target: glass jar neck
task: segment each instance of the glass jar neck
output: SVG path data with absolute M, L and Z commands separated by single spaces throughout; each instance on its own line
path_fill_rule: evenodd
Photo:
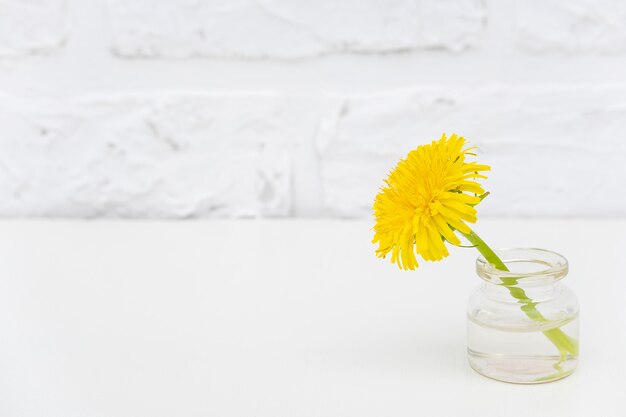
M 537 287 L 550 287 L 566 276 L 568 271 L 568 262 L 563 256 L 547 250 L 532 248 L 515 248 L 494 251 L 503 262 L 508 270 L 502 270 L 487 262 L 483 256 L 478 257 L 476 264 L 477 274 L 488 283 L 498 287 L 517 287 L 525 290 Z
M 544 302 L 556 298 L 561 292 L 563 286 L 560 281 L 555 281 L 540 285 L 525 286 L 519 285 L 506 285 L 489 282 L 484 282 L 482 286 L 484 294 L 491 299 L 507 303 L 518 303 L 533 302 L 533 303 Z

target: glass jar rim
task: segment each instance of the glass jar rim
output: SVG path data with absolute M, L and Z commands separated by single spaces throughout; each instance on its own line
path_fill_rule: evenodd
M 513 269 L 509 271 L 504 271 L 497 268 L 492 264 L 487 261 L 483 255 L 479 256 L 476 261 L 476 270 L 478 275 L 487 282 L 503 285 L 505 285 L 514 279 L 516 285 L 520 279 L 520 284 L 527 285 L 541 285 L 557 281 L 566 276 L 569 268 L 567 259 L 563 256 L 555 252 L 549 250 L 538 248 L 505 248 L 494 251 L 508 267 L 517 263 L 533 264 L 543 267 L 537 270 L 525 271 L 517 271 Z

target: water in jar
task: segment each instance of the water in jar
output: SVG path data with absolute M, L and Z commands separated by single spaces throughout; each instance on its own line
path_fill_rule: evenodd
M 471 366 L 480 373 L 489 377 L 503 381 L 519 383 L 538 383 L 552 381 L 570 375 L 576 367 L 577 357 L 569 354 L 563 356 L 555 346 L 544 333 L 547 330 L 559 328 L 571 339 L 576 343 L 578 339 L 578 315 L 557 321 L 547 321 L 543 323 L 529 323 L 523 326 L 508 327 L 487 322 L 481 322 L 475 317 L 469 317 L 468 324 L 468 355 Z

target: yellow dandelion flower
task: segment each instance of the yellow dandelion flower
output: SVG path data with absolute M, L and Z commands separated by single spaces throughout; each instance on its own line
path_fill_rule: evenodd
M 466 161 L 466 156 L 475 154 L 470 152 L 474 148 L 467 148 L 465 139 L 454 134 L 447 138 L 445 134 L 440 139 L 411 151 L 389 174 L 375 199 L 373 207 L 375 220 L 373 243 L 378 243 L 377 256 L 385 258 L 388 253 L 392 253 L 391 261 L 404 269 L 414 269 L 418 266 L 416 254 L 420 255 L 425 261 L 438 261 L 449 255 L 445 242 L 456 245 L 461 243 L 455 231 L 468 235 L 471 231 L 465 222 L 476 223 L 476 205 L 480 202 L 485 191 L 475 180 L 486 177 L 478 172 L 490 170 L 489 166 Z

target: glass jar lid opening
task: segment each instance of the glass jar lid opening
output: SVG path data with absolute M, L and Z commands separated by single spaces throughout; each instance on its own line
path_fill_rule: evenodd
M 497 284 L 506 284 L 541 285 L 559 280 L 567 274 L 568 270 L 568 262 L 566 258 L 559 254 L 548 250 L 536 248 L 511 248 L 498 250 L 494 251 L 507 267 L 510 271 L 504 271 L 497 268 L 488 262 L 482 255 L 477 258 L 476 265 L 477 274 L 486 281 Z

